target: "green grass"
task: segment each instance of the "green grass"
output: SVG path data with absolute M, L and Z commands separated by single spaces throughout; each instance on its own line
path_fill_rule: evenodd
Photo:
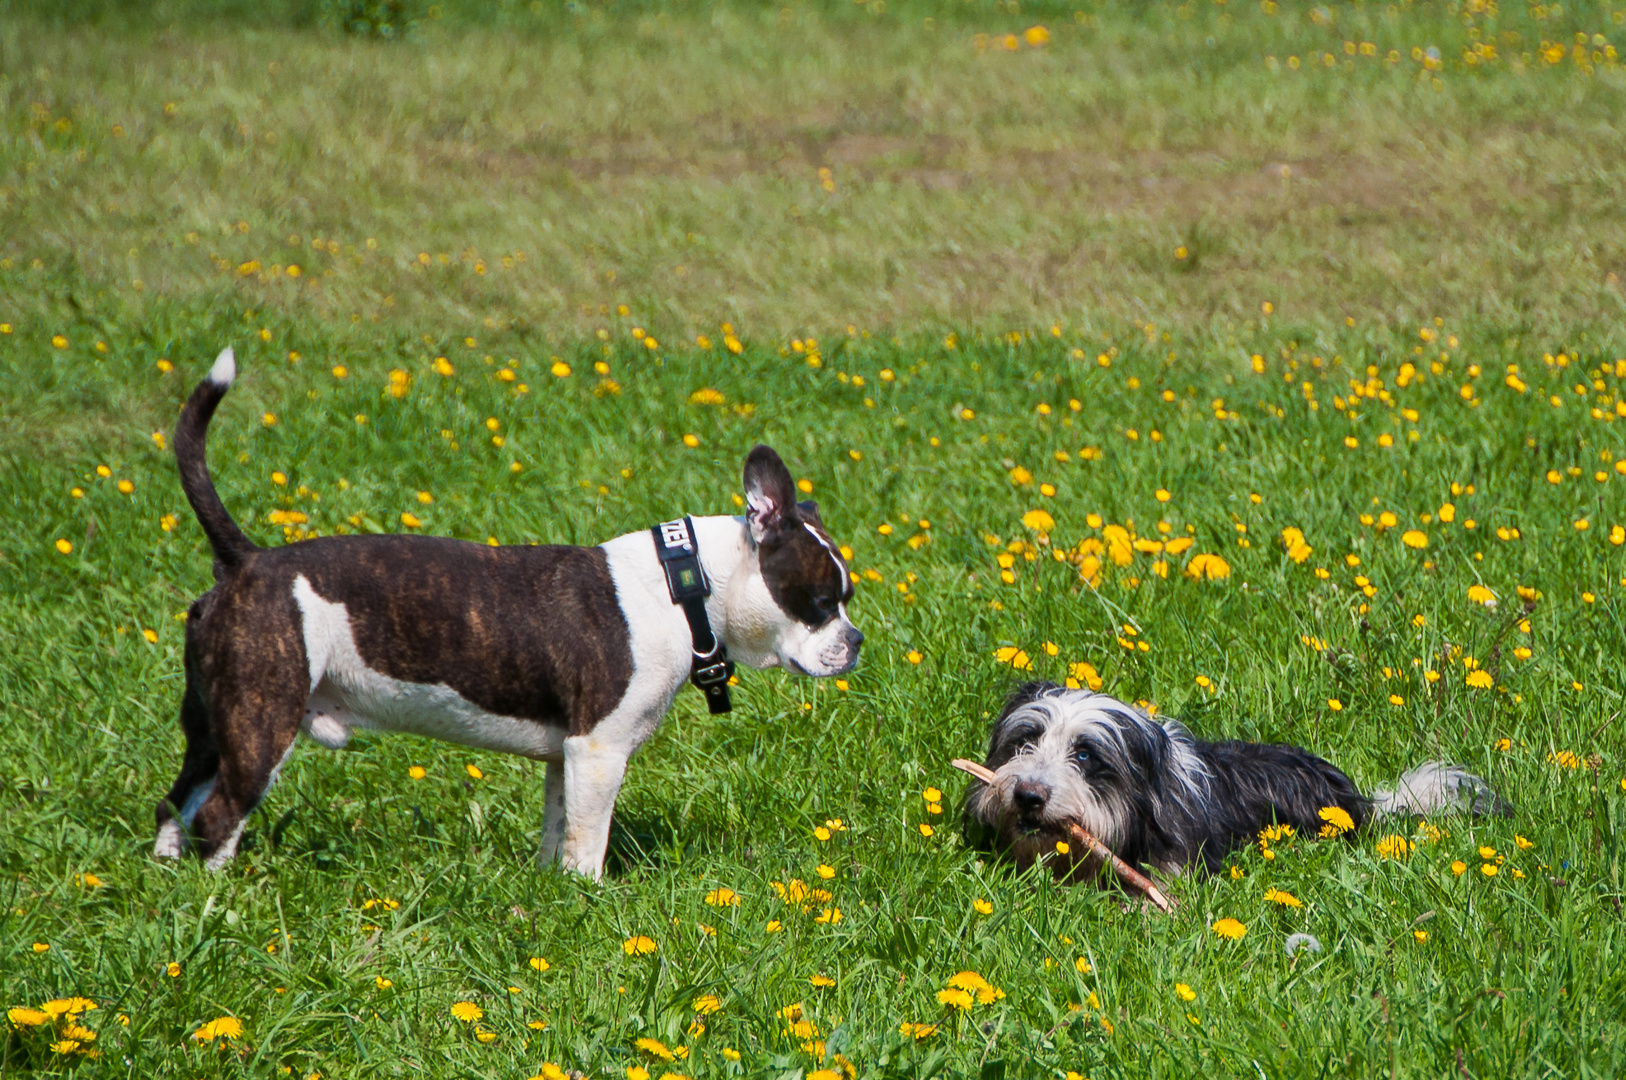
M 1606 64 L 1462 67 L 1463 13 L 1439 5 L 1333 6 L 1337 24 L 1235 4 L 1031 14 L 986 7 L 750 7 L 447 11 L 390 44 L 345 39 L 301 7 L 205 17 L 187 5 L 66 20 L 21 4 L 5 23 L 0 162 L 0 716 L 0 1006 L 89 996 L 99 1058 L 51 1053 L 47 1028 L 7 1028 L 0 1070 L 143 1076 L 535 1076 L 546 1062 L 596 1075 L 793 1076 L 820 1066 L 780 1011 L 800 1002 L 826 1052 L 867 1076 L 1617 1076 L 1626 1062 L 1621 647 L 1626 595 L 1621 420 L 1626 344 L 1618 332 L 1620 73 Z M 849 687 L 746 672 L 731 714 L 713 719 L 687 690 L 628 772 L 603 885 L 536 868 L 542 777 L 533 763 L 402 738 L 296 751 L 227 873 L 151 860 L 152 808 L 179 766 L 180 613 L 210 582 L 208 552 L 156 433 L 227 342 L 244 372 L 214 424 L 212 466 L 226 504 L 259 542 L 403 527 L 478 540 L 590 543 L 682 513 L 730 512 L 750 446 L 776 445 L 864 574 L 852 613 L 869 640 Z M 1349 844 L 1297 840 L 1237 854 L 1240 876 L 1173 881 L 1174 919 L 985 864 L 959 842 L 952 756 L 976 756 L 1015 671 L 994 653 L 1014 646 L 1048 679 L 1090 662 L 1113 693 L 1183 717 L 1203 736 L 1299 741 L 1371 787 L 1430 756 L 1469 764 L 1518 805 L 1512 822 L 1440 819 L 1407 860 L 1381 859 L 1375 832 Z M 936 187 L 837 169 L 833 201 L 815 171 L 841 138 L 911 159 L 936 124 L 955 180 Z M 1147 160 L 1184 185 L 1309 158 L 1322 170 L 1191 216 L 1189 200 L 1139 180 Z M 1190 550 L 1105 561 L 1094 589 L 1057 557 L 1119 525 L 1150 539 L 1162 521 Z M 1409 50 L 1399 65 L 1270 72 L 1263 62 L 1345 39 Z M 1540 22 L 1522 7 L 1493 28 L 1529 40 L 1617 30 L 1609 8 L 1580 5 Z M 504 172 L 531 139 L 556 156 L 623 162 L 591 175 Z M 960 1015 L 936 996 L 959 971 L 976 970 L 1006 995 Z M 972 33 L 1052 26 L 1045 50 L 976 52 Z M 795 879 L 832 893 L 805 913 L 772 888 Z M 957 293 L 937 262 L 953 243 L 976 281 Z M 1181 572 L 1198 553 L 1223 557 L 1230 575 L 1198 582 Z M 1347 184 L 1374 162 L 1406 181 L 1377 193 Z M 200 1044 L 200 1024 L 238 1017 L 241 1037 Z M 1448 63 L 1420 77 L 1409 47 L 1432 42 Z M 686 1062 L 654 1061 L 637 1039 L 690 1048 Z M 1294 931 L 1316 934 L 1322 954 L 1284 956 Z M 1314 550 L 1296 564 L 1280 538 L 1292 526 Z M 1045 543 L 1021 520 L 1036 508 L 1056 520 Z M 1247 925 L 1237 942 L 1208 928 L 1224 916 Z M 721 319 L 734 319 L 744 351 L 724 350 Z M 695 998 L 722 1001 L 694 1035 Z M 298 258 L 311 274 L 259 278 Z M 1469 687 L 1469 657 L 1495 682 Z
M 44 316 L 52 294 L 115 292 L 138 318 L 155 295 L 213 299 L 305 317 L 517 330 L 539 339 L 593 331 L 620 301 L 670 335 L 690 337 L 727 318 L 756 335 L 963 324 L 969 318 L 1038 323 L 1063 315 L 1213 327 L 1244 319 L 1265 298 L 1298 317 L 1417 320 L 1447 311 L 1561 328 L 1621 318 L 1626 262 L 1626 139 L 1618 122 L 1626 77 L 1606 50 L 1626 45 L 1626 11 L 1608 3 L 1508 4 L 1492 19 L 1436 3 L 1289 5 L 1269 17 L 1255 3 L 1008 5 L 987 3 L 585 4 L 452 3 L 402 41 L 379 43 L 325 31 L 315 0 L 222 15 L 229 4 L 167 0 L 136 16 L 84 0 L 68 6 L 14 1 L 0 29 L 0 258 L 39 268 L 25 311 Z M 1044 48 L 977 43 L 1043 23 L 1053 35 Z M 1589 42 L 1551 65 L 1541 47 Z M 1495 62 L 1463 63 L 1475 44 L 1498 49 Z

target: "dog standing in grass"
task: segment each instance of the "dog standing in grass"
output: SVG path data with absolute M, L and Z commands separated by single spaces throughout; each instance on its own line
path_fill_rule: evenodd
M 1057 878 L 1082 881 L 1100 873 L 1100 860 L 1085 850 L 1057 853 L 1056 841 L 1067 839 L 1066 822 L 1076 822 L 1133 867 L 1145 864 L 1172 875 L 1193 870 L 1219 871 L 1229 853 L 1254 841 L 1267 825 L 1289 825 L 1305 836 L 1350 834 L 1378 815 L 1424 815 L 1453 811 L 1510 816 L 1513 809 L 1483 780 L 1456 766 L 1428 762 L 1404 774 L 1394 788 L 1363 796 L 1347 774 L 1305 750 L 1289 745 L 1196 740 L 1178 721 L 1157 719 L 1108 695 L 1036 681 L 1017 688 L 993 726 L 986 766 L 997 780 L 973 789 L 966 804 L 967 831 L 978 846 L 995 849 L 1024 868 L 1049 855 Z
M 399 535 L 324 537 L 276 548 L 256 547 L 227 513 L 208 474 L 204 444 L 209 421 L 236 376 L 233 352 L 226 349 L 182 409 L 174 441 L 182 487 L 214 551 L 216 586 L 191 605 L 186 626 L 185 687 L 179 718 L 188 744 L 179 776 L 157 810 L 156 856 L 179 857 L 192 839 L 211 870 L 223 866 L 236 852 L 245 821 L 275 781 L 301 731 L 325 747 L 342 748 L 354 727 L 418 734 L 547 762 L 541 857 L 597 879 L 602 873 L 611 818 L 629 756 L 651 735 L 687 678 L 725 699 L 727 656 L 758 669 L 778 666 L 814 677 L 840 674 L 855 664 L 862 638 L 846 614 L 853 590 L 848 571 L 811 503 L 796 503 L 791 475 L 773 449 L 758 445 L 744 462 L 747 514 L 671 522 L 593 547 L 485 545 L 433 537 Z M 685 551 L 704 594 L 681 607 L 659 544 Z M 710 684 L 702 684 L 701 624 L 714 644 Z

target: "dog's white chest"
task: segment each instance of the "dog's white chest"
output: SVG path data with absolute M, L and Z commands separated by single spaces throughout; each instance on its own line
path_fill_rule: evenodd
M 335 749 L 345 745 L 350 729 L 355 727 L 420 735 L 478 748 L 537 758 L 555 758 L 562 753 L 566 728 L 489 713 L 444 684 L 432 685 L 401 681 L 370 668 L 359 654 L 346 607 L 321 598 L 302 574 L 295 579 L 294 595 L 301 612 L 302 630 L 310 667 L 310 694 L 302 726 L 305 733 L 320 744 Z

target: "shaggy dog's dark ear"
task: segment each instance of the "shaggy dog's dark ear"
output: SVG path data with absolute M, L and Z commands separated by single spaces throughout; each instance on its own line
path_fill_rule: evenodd
M 991 726 L 989 732 L 989 746 L 985 762 L 988 767 L 997 768 L 1010 758 L 1013 752 L 1013 747 L 1002 745 L 1007 742 L 1007 722 L 1014 713 L 1051 691 L 1059 688 L 1055 683 L 1040 680 L 1019 685 L 1009 695 L 1003 709 Z
M 1001 713 L 994 723 L 995 728 L 1018 709 L 1031 703 L 1050 691 L 1060 689 L 1059 685 L 1042 679 L 1018 685 L 1008 696 Z

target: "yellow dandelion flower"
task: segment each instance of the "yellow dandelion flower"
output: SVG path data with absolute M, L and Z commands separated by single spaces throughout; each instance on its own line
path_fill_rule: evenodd
M 1411 842 L 1404 837 L 1397 834 L 1391 834 L 1380 839 L 1377 843 L 1375 849 L 1380 857 L 1388 859 L 1402 860 L 1409 856 L 1413 849 Z
M 991 902 L 983 898 L 978 898 L 973 901 L 973 907 L 974 911 L 981 915 L 987 915 L 991 914 L 993 910 L 993 906 Z
M 1351 816 L 1343 808 L 1334 806 L 1319 809 L 1318 815 L 1326 824 L 1322 827 L 1320 835 L 1324 837 L 1333 837 L 1354 829 L 1354 824 Z
M 650 937 L 641 935 L 627 938 L 623 943 L 623 950 L 625 954 L 630 956 L 639 955 L 649 955 L 658 951 L 658 944 Z
M 243 1026 L 239 1019 L 227 1016 L 218 1018 L 202 1025 L 194 1034 L 193 1038 L 202 1043 L 216 1039 L 233 1040 L 242 1036 Z
M 1014 669 L 1020 671 L 1030 670 L 1032 666 L 1031 659 L 1027 653 L 1016 647 L 1008 646 L 995 650 L 994 656 L 998 661 L 1009 665 Z
M 635 1048 L 661 1060 L 670 1062 L 676 1060 L 677 1055 L 661 1041 L 647 1037 L 642 1037 L 635 1040 Z
M 1247 930 L 1244 924 L 1234 918 L 1226 917 L 1215 921 L 1211 927 L 1212 931 L 1220 937 L 1232 940 L 1239 940 L 1245 936 Z
M 1181 983 L 1177 983 L 1175 988 L 1177 996 L 1182 1002 L 1191 1002 L 1195 1000 L 1197 995 L 1188 984 Z

